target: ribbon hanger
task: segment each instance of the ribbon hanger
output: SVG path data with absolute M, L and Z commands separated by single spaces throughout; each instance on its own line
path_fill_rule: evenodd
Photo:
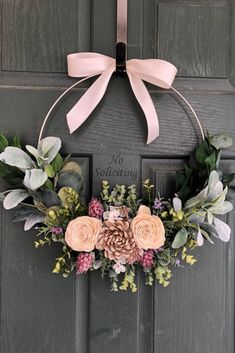
M 127 13 L 128 11 L 127 0 L 118 0 L 117 3 L 117 29 L 116 56 L 116 72 L 124 72 L 126 71 L 127 49 Z
M 197 122 L 203 139 L 205 138 L 203 129 L 199 119 L 195 111 L 185 97 L 172 86 L 177 70 L 175 66 L 167 61 L 159 59 L 135 59 L 127 60 L 127 8 L 128 0 L 117 0 L 117 30 L 116 53 L 116 59 L 99 53 L 89 52 L 72 53 L 67 56 L 68 70 L 69 77 L 84 77 L 72 85 L 64 92 L 59 97 L 50 108 L 46 116 L 43 121 L 38 140 L 40 142 L 46 124 L 52 111 L 61 99 L 72 89 L 80 83 L 93 77 L 99 75 L 99 76 L 67 114 L 67 122 L 71 134 L 83 124 L 99 103 L 107 90 L 108 84 L 114 72 L 122 73 L 126 72 L 133 92 L 142 109 L 146 119 L 148 131 L 147 145 L 152 142 L 159 136 L 159 126 L 157 113 L 149 93 L 143 81 L 145 81 L 164 89 L 172 89 L 188 106 Z

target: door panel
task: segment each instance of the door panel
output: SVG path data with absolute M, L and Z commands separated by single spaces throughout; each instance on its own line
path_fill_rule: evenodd
M 146 287 L 142 272 L 137 274 L 138 290 L 137 294 L 109 292 L 109 279 L 102 280 L 97 272 L 85 277 L 72 276 L 67 279 L 51 274 L 52 263 L 59 252 L 57 246 L 35 250 L 33 246 L 34 232 L 23 232 L 23 225 L 11 223 L 10 214 L 1 210 L 1 353 L 105 353 L 111 352 L 176 353 L 180 352 L 205 353 L 234 353 L 234 239 L 227 245 L 218 242 L 213 246 L 208 244 L 194 252 L 199 261 L 192 267 L 175 270 L 170 286 L 164 289 L 157 284 L 152 288 Z M 102 53 L 114 56 L 116 0 L 30 1 L 19 1 L 2 0 L 1 14 L 2 22 L 1 40 L 2 58 L 0 69 L 0 88 L 1 130 L 9 135 L 20 134 L 24 143 L 36 144 L 39 130 L 44 116 L 52 103 L 73 80 L 66 78 L 66 54 L 72 51 L 95 50 Z M 87 186 L 86 195 L 99 193 L 101 180 L 107 179 L 112 183 L 136 184 L 141 193 L 141 179 L 151 178 L 161 194 L 167 196 L 174 190 L 173 184 L 175 171 L 180 169 L 200 138 L 200 132 L 189 111 L 173 93 L 148 85 L 160 122 L 160 137 L 150 145 L 145 144 L 147 135 L 145 118 L 133 95 L 126 77 L 114 74 L 110 83 L 107 94 L 94 112 L 77 132 L 69 136 L 65 116 L 91 82 L 86 82 L 65 97 L 55 110 L 46 128 L 45 135 L 57 135 L 63 140 L 63 155 L 71 153 L 80 161 Z M 129 0 L 129 15 L 128 56 L 142 58 L 158 57 L 170 60 L 179 67 L 179 74 L 175 85 L 194 106 L 204 127 L 212 134 L 227 130 L 235 139 L 234 58 L 234 4 L 227 0 L 194 0 L 160 1 Z M 223 154 L 225 169 L 235 170 L 235 145 Z M 229 214 L 228 221 L 234 233 L 234 212 Z

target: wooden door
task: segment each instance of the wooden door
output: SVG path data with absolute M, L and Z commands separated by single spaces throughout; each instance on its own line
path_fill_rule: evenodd
M 195 253 L 199 262 L 193 267 L 176 270 L 170 286 L 162 288 L 157 284 L 152 288 L 146 287 L 142 276 L 138 275 L 138 291 L 135 295 L 127 292 L 110 293 L 108 279 L 101 281 L 98 273 L 79 278 L 75 276 L 65 279 L 51 273 L 52 264 L 59 251 L 56 246 L 36 250 L 33 245 L 33 232 L 24 232 L 22 225 L 11 223 L 11 215 L 2 209 L 1 216 L 1 353 L 115 353 L 234 353 L 234 236 L 228 245 L 218 242 L 213 246 L 208 244 Z M 10 136 L 14 134 L 20 135 L 25 143 L 36 144 L 40 126 L 43 117 L 52 103 L 72 81 L 66 77 L 66 54 L 79 51 L 95 51 L 114 56 L 116 5 L 116 0 L 1 0 L 1 58 L 0 91 L 1 130 Z M 89 191 L 98 192 L 101 180 L 107 178 L 112 183 L 140 184 L 142 178 L 151 177 L 160 193 L 166 194 L 166 183 L 170 183 L 175 171 L 195 146 L 201 135 L 186 108 L 173 93 L 160 90 L 153 86 L 149 87 L 153 101 L 157 108 L 160 122 L 160 138 L 146 147 L 146 124 L 143 114 L 132 93 L 126 77 L 114 75 L 104 98 L 95 111 L 78 131 L 70 136 L 66 124 L 65 115 L 83 93 L 88 83 L 76 89 L 61 102 L 48 125 L 46 134 L 60 136 L 64 143 L 63 154 L 73 153 L 81 162 Z M 180 69 L 175 85 L 195 107 L 204 126 L 211 134 L 227 131 L 235 138 L 235 6 L 232 0 L 129 0 L 128 58 L 160 58 L 169 60 Z M 235 171 L 235 145 L 223 155 L 225 168 Z M 234 234 L 234 213 L 229 213 L 228 220 Z

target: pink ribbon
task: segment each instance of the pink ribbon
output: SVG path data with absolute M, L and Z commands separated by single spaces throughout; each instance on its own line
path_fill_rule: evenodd
M 116 61 L 114 58 L 100 54 L 91 52 L 84 52 L 80 53 L 75 53 L 67 55 L 68 67 L 68 75 L 72 77 L 83 77 L 100 75 L 70 111 L 67 115 L 67 122 L 71 134 L 82 125 L 99 103 L 104 95 L 111 77 L 116 70 Z M 176 67 L 170 63 L 166 61 L 158 59 L 132 59 L 126 61 L 126 70 L 133 92 L 145 115 L 148 129 L 147 145 L 152 142 L 159 136 L 159 124 L 156 111 L 149 93 L 143 81 L 145 81 L 162 88 L 167 89 L 171 88 L 173 82 L 177 72 Z

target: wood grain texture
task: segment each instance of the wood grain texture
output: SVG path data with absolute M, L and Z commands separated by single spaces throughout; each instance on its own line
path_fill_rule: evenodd
M 192 267 L 187 266 L 183 269 L 175 269 L 173 272 L 174 276 L 171 280 L 171 285 L 165 289 L 156 284 L 155 289 L 154 314 L 154 353 L 165 351 L 171 353 L 175 353 L 182 352 L 182 347 L 186 352 L 201 353 L 210 353 L 233 352 L 233 333 L 234 326 L 233 319 L 234 297 L 234 238 L 230 243 L 226 245 L 218 241 L 213 246 L 208 243 L 202 248 L 195 251 L 195 255 L 199 262 Z M 149 177 L 153 180 L 156 190 L 160 192 L 160 195 L 173 196 L 169 192 L 174 190 L 174 175 L 176 170 L 180 170 L 183 164 L 182 160 L 147 159 L 145 157 L 142 161 L 143 178 Z M 230 172 L 235 169 L 235 165 L 234 161 L 224 161 L 224 169 Z M 227 220 L 233 231 L 234 227 L 234 218 L 235 214 L 234 212 L 229 215 Z M 212 332 L 218 332 L 214 336 Z
M 230 61 L 229 76 L 233 87 L 235 87 L 235 5 L 233 2 L 231 5 L 230 19 L 231 21 L 231 34 L 230 38 L 231 42 L 230 41 L 231 49 Z
M 141 161 L 142 172 L 141 175 L 141 180 L 150 179 L 155 186 L 155 190 L 163 195 L 165 199 L 171 198 L 175 191 L 175 185 L 176 171 L 183 170 L 183 167 L 186 160 L 178 159 L 164 159 L 149 158 L 143 157 Z
M 89 290 L 88 275 L 86 276 L 79 276 L 81 277 L 76 276 L 75 294 L 74 308 L 75 310 L 75 335 L 74 342 L 75 348 L 74 353 L 88 353 L 89 341 L 90 337 L 89 336 Z
M 115 57 L 116 29 L 116 0 L 103 0 L 97 1 L 93 0 L 93 7 L 92 14 L 93 12 L 92 39 L 92 50 L 101 53 Z M 129 59 L 134 58 L 141 58 L 143 49 L 143 42 L 142 38 L 143 34 L 143 8 L 144 0 L 137 0 L 133 1 L 128 1 L 128 48 L 127 50 Z M 100 25 L 101 18 L 105 26 Z
M 12 212 L 7 212 L 1 208 L 2 217 L 1 222 L 1 268 L 4 268 L 1 279 L 1 321 L 2 325 L 1 336 L 1 352 L 11 353 L 20 352 L 29 353 L 33 352 L 48 353 L 64 353 L 68 352 L 75 353 L 87 353 L 88 326 L 87 321 L 88 303 L 87 298 L 88 282 L 82 278 L 75 281 L 75 276 L 65 279 L 61 276 L 53 275 L 51 272 L 55 258 L 61 253 L 61 244 L 35 250 L 33 243 L 36 231 L 24 232 L 22 223 L 11 223 Z M 81 167 L 85 182 L 84 190 L 86 199 L 89 195 L 90 181 L 90 165 L 89 158 L 84 156 L 80 157 L 73 158 L 78 161 Z
M 213 7 L 218 7 L 231 4 L 233 0 L 153 0 L 156 2 L 160 4 L 164 4 L 168 3 L 172 4 L 174 3 L 184 5 L 191 5 L 195 6 L 202 5 L 209 5 Z
M 24 232 L 21 225 L 11 222 L 11 215 L 4 210 L 1 226 L 2 254 L 1 259 L 3 271 L 2 274 L 2 308 L 1 319 L 2 323 L 1 338 L 1 352 L 6 353 L 22 352 L 27 353 L 36 352 L 45 353 L 49 352 L 56 353 L 74 352 L 74 309 L 73 305 L 74 301 L 73 278 L 65 280 L 58 276 L 54 276 L 50 273 L 53 263 L 53 259 L 58 255 L 59 250 L 56 246 L 38 250 L 34 249 L 33 242 L 33 232 Z
M 101 353 L 137 352 L 150 353 L 152 350 L 152 323 L 153 319 L 152 304 L 152 288 L 149 288 L 144 285 L 144 278 L 142 274 L 137 273 L 137 278 L 138 292 L 134 294 L 127 292 L 122 292 L 114 293 L 110 292 L 110 281 L 107 277 L 102 281 L 99 273 L 91 273 L 91 284 L 90 291 L 91 295 L 90 304 L 90 348 L 89 352 L 94 353 Z
M 2 70 L 17 71 L 57 72 L 66 72 L 66 54 L 79 50 L 89 49 L 89 43 L 86 43 L 89 38 L 89 23 L 87 6 L 89 5 L 89 1 L 70 0 L 69 2 L 62 0 L 51 1 L 41 0 L 19 0 L 15 1 L 7 0 L 3 0 L 3 25 L 2 66 Z M 83 17 L 81 10 L 84 9 Z M 88 23 L 84 22 L 88 20 Z
M 168 60 L 176 65 L 179 70 L 178 75 L 183 76 L 210 77 L 227 77 L 229 47 L 229 31 L 230 11 L 228 6 L 221 7 L 199 6 L 185 6 L 178 4 L 174 5 L 168 4 L 159 4 L 158 21 L 158 25 L 157 54 L 160 58 Z
M 39 250 L 33 249 L 31 232 L 23 232 L 21 224 L 12 224 L 8 213 L 2 210 L 1 231 L 1 327 L 1 353 L 149 353 L 234 353 L 234 238 L 227 246 L 217 242 L 215 246 L 207 245 L 197 253 L 198 265 L 174 271 L 171 287 L 164 289 L 157 285 L 153 288 L 145 287 L 142 273 L 137 274 L 138 293 L 109 293 L 110 283 L 108 277 L 102 281 L 98 273 L 92 273 L 87 277 L 63 279 L 50 273 L 53 260 L 60 251 L 56 246 Z M 3 71 L 0 75 L 0 130 L 9 135 L 17 134 L 22 136 L 23 143 L 36 144 L 41 122 L 50 106 L 66 86 L 74 82 L 65 75 L 65 53 L 74 50 L 94 50 L 110 55 L 115 55 L 116 9 L 116 0 L 50 0 L 2 0 L 3 8 L 3 42 L 2 47 Z M 148 147 L 145 143 L 147 135 L 144 115 L 132 93 L 127 78 L 114 75 L 104 98 L 97 108 L 80 129 L 69 136 L 65 118 L 66 114 L 90 85 L 89 81 L 65 97 L 55 110 L 46 128 L 45 135 L 57 135 L 63 140 L 63 154 L 72 153 L 83 165 L 87 188 L 86 195 L 99 192 L 101 179 L 108 179 L 112 185 L 116 183 L 137 184 L 139 191 L 142 178 L 151 177 L 159 191 L 166 195 L 172 191 L 174 175 L 200 139 L 199 129 L 187 109 L 174 94 L 148 85 L 160 122 L 160 137 Z M 204 126 L 211 134 L 227 130 L 235 140 L 235 91 L 228 79 L 234 84 L 234 35 L 232 31 L 230 44 L 229 31 L 232 0 L 129 0 L 129 42 L 128 51 L 129 57 L 153 57 L 160 53 L 180 65 L 181 74 L 189 78 L 178 78 L 174 84 L 194 106 Z M 223 154 L 226 169 L 235 170 L 235 145 Z M 234 234 L 234 212 L 227 217 Z M 230 69 L 227 65 L 231 51 Z
M 229 270 L 232 277 L 233 247 L 229 250 L 229 263 L 216 261 L 218 258 L 225 259 L 224 251 L 219 244 L 199 254 L 199 266 L 174 273 L 172 288 L 164 292 L 158 285 L 155 290 L 155 323 L 152 327 L 153 297 L 152 290 L 143 286 L 143 278 L 138 280 L 140 288 L 138 296 L 126 293 L 110 294 L 109 289 L 109 280 L 100 281 L 99 274 L 90 274 L 89 298 L 87 282 L 77 282 L 76 295 L 76 304 L 72 304 L 68 316 L 75 310 L 76 324 L 72 323 L 77 335 L 68 338 L 75 343 L 75 349 L 84 353 L 88 350 L 93 353 L 111 351 L 121 353 L 126 349 L 134 353 L 138 351 L 149 353 L 153 349 L 152 342 L 156 353 L 167 347 L 169 353 L 181 352 L 183 347 L 195 347 L 193 353 L 199 353 L 200 348 L 204 349 L 203 353 L 210 353 L 208 346 L 212 334 L 216 336 L 211 347 L 217 353 L 220 346 L 232 347 L 231 334 L 230 329 L 222 331 L 221 320 L 226 319 L 226 325 L 234 324 L 229 311 L 233 306 L 232 281 L 228 280 L 226 292 L 224 281 L 225 271 Z M 80 130 L 70 137 L 67 131 L 65 113 L 83 91 L 76 90 L 59 106 L 47 130 L 47 135 L 59 135 L 65 143 L 63 153 L 88 153 L 93 155 L 93 191 L 97 192 L 102 178 L 106 175 L 96 173 L 97 167 L 106 172 L 111 165 L 113 171 L 123 169 L 138 173 L 135 181 L 139 184 L 142 177 L 152 176 L 161 189 L 165 189 L 167 177 L 172 178 L 172 174 L 180 162 L 171 159 L 171 157 L 184 157 L 194 148 L 196 141 L 193 124 L 178 102 L 172 96 L 165 92 L 151 95 L 158 109 L 162 130 L 160 138 L 150 146 L 144 144 L 146 133 L 143 115 L 131 93 L 127 80 L 122 77 L 115 77 L 103 102 Z M 2 115 L 1 129 L 9 134 L 18 133 L 29 143 L 35 143 L 43 110 L 58 94 L 57 90 L 39 89 L 9 89 L 0 89 L 0 103 Z M 211 132 L 218 132 L 224 129 L 235 136 L 234 115 L 234 94 L 224 94 L 196 93 L 192 92 L 187 94 L 187 98 L 196 106 L 203 123 Z M 40 256 L 45 256 L 45 264 L 39 269 L 40 273 L 33 283 L 33 288 L 40 284 L 46 289 L 47 285 L 39 276 L 48 276 L 49 261 L 53 258 L 55 249 L 39 252 Z M 7 234 L 12 234 L 11 241 L 14 245 L 13 252 L 20 246 L 30 253 L 30 248 L 25 249 L 24 238 L 20 245 L 14 243 L 16 236 L 9 219 L 2 224 L 8 224 Z M 3 332 L 8 332 L 8 327 L 12 327 L 13 314 L 6 305 L 7 311 L 3 310 L 4 325 Z M 2 303 L 10 303 L 14 298 L 6 296 L 10 289 L 7 278 L 13 274 L 8 269 L 2 282 L 6 284 Z M 120 182 L 133 183 L 132 176 L 119 176 L 116 171 L 114 177 L 108 176 L 112 183 Z M 52 322 L 57 318 L 58 305 L 62 305 L 59 298 L 59 303 L 53 304 L 53 314 L 49 315 Z M 25 338 L 22 344 L 16 335 L 16 342 L 21 344 L 20 348 L 27 352 L 25 342 L 28 334 L 27 330 L 20 336 Z M 15 347 L 3 339 L 3 352 L 8 353 L 9 347 L 15 353 Z M 68 289 L 58 280 L 63 289 L 54 284 L 56 290 L 73 292 L 72 283 Z M 20 281 L 28 296 L 28 278 L 25 274 L 26 278 Z M 223 155 L 227 158 L 234 158 L 235 152 L 234 147 Z M 54 344 L 45 340 L 45 353 Z M 43 332 L 39 323 L 35 330 L 42 338 Z M 37 352 L 36 338 L 29 346 Z M 113 157 L 118 161 L 117 154 L 123 159 L 120 163 L 112 163 Z M 67 353 L 62 343 L 58 351 L 62 353 Z M 22 308 L 18 315 L 21 317 L 26 309 L 22 303 Z M 38 319 L 37 304 L 32 314 Z M 16 286 L 16 295 L 23 301 Z M 205 283 L 204 287 L 196 285 L 201 281 Z M 227 306 L 222 306 L 227 295 Z M 21 257 L 17 251 L 17 264 Z M 4 268 L 9 260 L 4 258 Z M 192 314 L 195 318 L 189 326 Z M 212 264 L 212 270 L 208 268 L 208 263 Z M 27 324 L 23 324 L 23 330 L 27 329 Z M 13 325 L 13 336 L 17 329 Z M 142 162 L 142 176 L 139 171 Z M 8 244 L 4 238 L 3 247 Z M 193 304 L 196 309 L 195 314 L 192 308 Z M 8 253 L 10 246 L 3 253 Z M 41 306 L 41 299 L 36 296 Z M 29 263 L 34 260 L 30 256 Z M 208 324 L 210 328 L 202 328 Z M 51 295 L 56 296 L 53 290 Z M 16 322 L 20 320 L 17 315 Z
M 135 155 L 137 150 L 139 154 L 147 155 L 170 156 L 187 155 L 196 145 L 197 141 L 200 137 L 197 126 L 194 122 L 184 110 L 181 103 L 173 96 L 165 92 L 160 94 L 151 94 L 157 109 L 160 123 L 160 137 L 153 143 L 147 146 L 145 143 L 147 130 L 144 116 L 133 95 L 126 79 L 122 77 L 115 77 L 110 84 L 109 89 L 104 98 L 94 112 L 78 131 L 73 134 L 69 135 L 65 119 L 66 114 L 80 96 L 79 91 L 73 92 L 64 99 L 55 111 L 48 124 L 46 134 L 61 136 L 64 143 L 64 153 L 95 153 L 105 155 L 114 152 Z M 55 90 L 40 89 L 30 90 L 8 88 L 0 90 L 1 116 L 2 129 L 11 134 L 16 133 L 21 134 L 24 141 L 35 143 L 42 119 L 48 108 L 60 93 Z M 212 133 L 217 133 L 221 131 L 228 131 L 235 137 L 234 111 L 235 107 L 234 94 L 212 94 L 200 93 L 196 94 L 192 93 L 185 94 L 196 110 L 204 127 Z M 235 146 L 223 153 L 227 157 L 234 156 Z M 29 137 L 25 129 L 26 125 L 31 132 Z M 130 142 L 130 133 L 132 137 Z

